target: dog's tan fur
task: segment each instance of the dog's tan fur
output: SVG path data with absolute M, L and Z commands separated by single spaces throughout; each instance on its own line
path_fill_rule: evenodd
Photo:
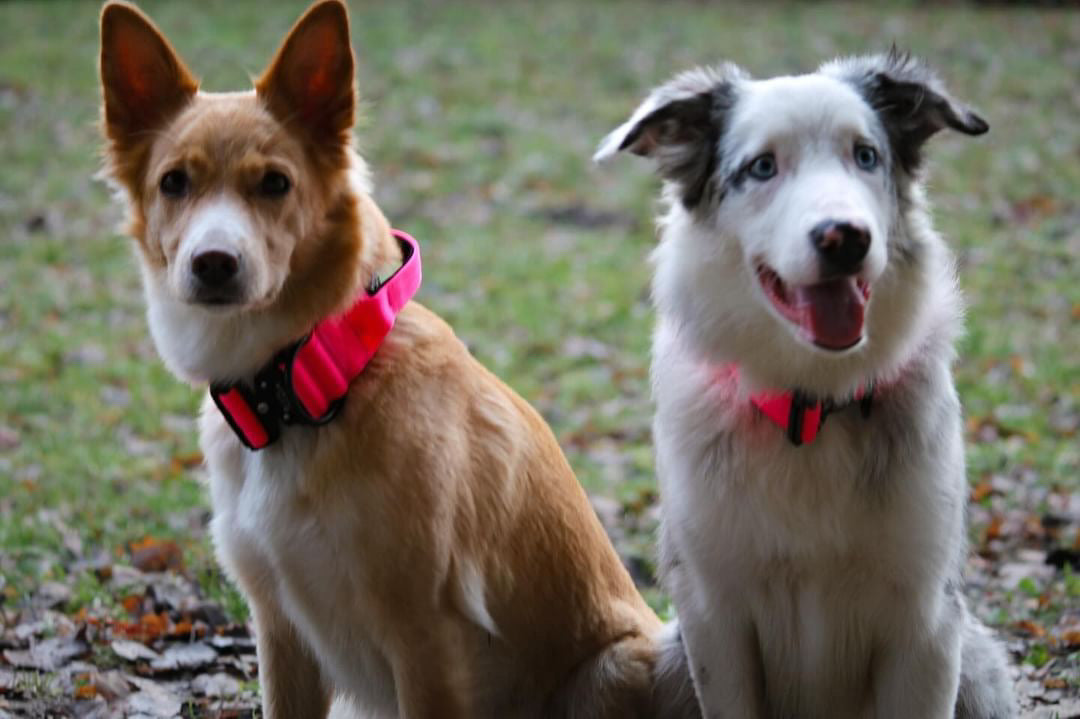
M 243 588 L 255 615 L 266 716 L 324 716 L 332 694 L 345 695 L 374 716 L 432 717 L 521 716 L 630 717 L 647 715 L 658 620 L 639 597 L 546 424 L 530 406 L 473 359 L 446 323 L 414 301 L 406 307 L 372 362 L 352 385 L 340 416 L 324 428 L 289 427 L 276 445 L 255 454 L 243 448 L 212 404 L 201 419 L 201 439 L 211 478 L 215 541 L 222 562 Z M 296 25 L 252 93 L 206 94 L 152 22 L 131 4 L 109 3 L 102 12 L 102 73 L 107 170 L 127 195 L 150 306 L 150 325 L 164 360 L 192 384 L 248 378 L 284 345 L 301 336 L 322 317 L 346 308 L 381 266 L 401 260 L 387 222 L 366 191 L 365 168 L 352 149 L 353 65 L 345 7 L 336 0 L 315 4 Z M 208 205 L 222 202 L 242 213 L 248 228 L 235 246 L 251 272 L 242 301 L 225 309 L 200 307 L 185 297 L 183 242 Z M 183 198 L 164 197 L 157 187 L 163 174 L 176 166 L 188 171 L 192 188 Z M 293 184 L 284 198 L 260 197 L 255 189 L 269 167 L 285 172 Z

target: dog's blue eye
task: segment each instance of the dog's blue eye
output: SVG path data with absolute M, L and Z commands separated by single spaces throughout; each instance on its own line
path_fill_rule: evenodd
M 259 190 L 262 195 L 269 197 L 279 197 L 287 193 L 290 188 L 290 181 L 285 175 L 279 172 L 270 170 L 266 173 L 260 182 Z
M 764 181 L 770 179 L 777 174 L 777 164 L 773 153 L 765 153 L 755 158 L 749 166 L 748 171 L 749 175 L 755 179 L 760 181 Z
M 874 148 L 867 145 L 857 144 L 854 150 L 854 158 L 857 166 L 864 171 L 871 171 L 876 168 L 879 162 L 878 153 Z
M 160 182 L 160 189 L 163 194 L 172 198 L 179 198 L 185 196 L 189 190 L 190 180 L 187 174 L 182 170 L 170 170 L 163 175 Z

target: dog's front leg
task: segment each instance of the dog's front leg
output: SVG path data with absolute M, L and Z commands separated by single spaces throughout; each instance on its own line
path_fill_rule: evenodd
M 952 597 L 945 597 L 948 605 L 938 622 L 912 622 L 905 633 L 897 631 L 891 642 L 887 643 L 874 669 L 874 688 L 877 719 L 900 719 L 914 717 L 929 719 L 948 719 L 953 717 L 959 685 L 963 607 L 957 606 Z
M 428 627 L 415 627 L 417 633 L 403 632 L 393 652 L 392 666 L 400 719 L 468 719 L 476 715 L 467 697 L 467 669 L 454 632 L 448 624 L 433 620 Z
M 689 574 L 683 573 L 682 577 L 671 583 L 679 618 L 680 628 L 696 693 L 705 719 L 757 719 L 765 717 L 761 661 L 752 620 L 738 599 L 727 601 L 711 587 L 691 587 Z
M 276 606 L 269 602 L 261 602 L 253 599 L 252 604 L 256 627 L 259 677 L 262 694 L 263 716 L 268 719 L 323 718 L 328 715 L 331 695 L 322 679 L 320 670 L 314 658 L 293 627 Z

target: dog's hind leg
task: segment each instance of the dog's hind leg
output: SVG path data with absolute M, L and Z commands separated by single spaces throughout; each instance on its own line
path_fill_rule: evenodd
M 576 667 L 566 682 L 550 700 L 543 716 L 560 719 L 653 719 L 650 707 L 654 666 L 656 659 L 656 646 L 652 639 L 635 633 L 612 643 Z
M 1016 714 L 1011 678 L 1004 649 L 993 637 L 988 629 L 968 613 L 965 618 L 962 637 L 961 676 L 954 719 L 1012 719 Z

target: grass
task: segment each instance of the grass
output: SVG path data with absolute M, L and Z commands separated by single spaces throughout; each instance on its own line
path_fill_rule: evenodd
M 1077 494 L 1080 323 L 1080 126 L 1077 122 L 1080 16 L 1070 12 L 907 5 L 641 3 L 429 3 L 354 4 L 354 38 L 365 117 L 358 136 L 376 172 L 377 198 L 393 222 L 417 236 L 425 248 L 426 283 L 419 298 L 449 319 L 480 359 L 543 411 L 589 491 L 621 502 L 631 529 L 619 549 L 648 566 L 653 488 L 646 367 L 651 319 L 647 290 L 656 182 L 644 163 L 625 160 L 600 172 L 587 160 L 599 138 L 627 115 L 646 90 L 685 66 L 731 57 L 757 75 L 805 70 L 836 54 L 885 49 L 894 41 L 940 66 L 955 94 L 976 106 L 993 127 L 984 139 L 945 137 L 934 141 L 932 179 L 938 224 L 957 250 L 970 311 L 956 374 L 969 421 L 969 472 L 973 485 L 1004 477 L 1009 488 L 975 504 L 973 536 L 978 543 L 989 517 L 1016 509 L 1038 514 L 1052 510 L 1056 496 Z M 128 242 L 116 229 L 122 213 L 93 176 L 97 166 L 96 4 L 58 1 L 0 3 L 0 217 L 0 591 L 11 605 L 25 600 L 44 578 L 67 576 L 78 556 L 123 557 L 126 545 L 146 535 L 177 538 L 204 589 L 242 617 L 243 603 L 215 570 L 205 535 L 206 497 L 200 484 L 193 418 L 202 394 L 176 382 L 158 362 L 146 331 L 138 279 Z M 217 1 L 198 4 L 143 2 L 210 90 L 237 89 L 262 68 L 301 8 L 292 2 L 236 3 Z M 1075 582 L 1058 573 L 1035 591 L 1058 592 L 1075 606 Z M 78 601 L 92 601 L 94 584 L 82 582 Z

